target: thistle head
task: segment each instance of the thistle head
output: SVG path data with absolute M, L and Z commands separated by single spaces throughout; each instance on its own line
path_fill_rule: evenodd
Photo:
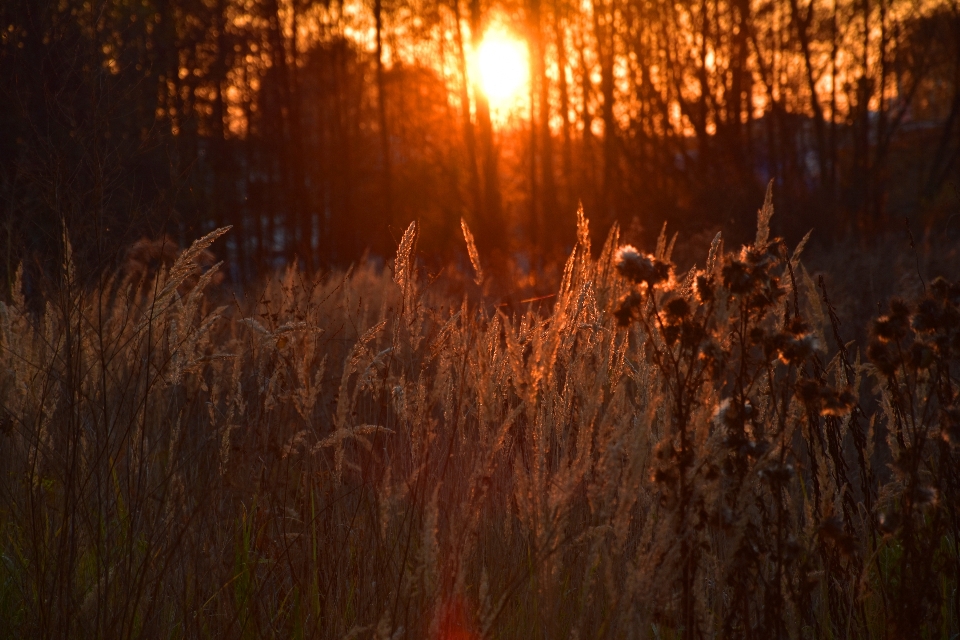
M 659 260 L 653 256 L 642 253 L 631 245 L 622 245 L 615 254 L 615 265 L 618 272 L 624 277 L 637 284 L 646 283 L 649 289 L 670 278 L 671 263 Z

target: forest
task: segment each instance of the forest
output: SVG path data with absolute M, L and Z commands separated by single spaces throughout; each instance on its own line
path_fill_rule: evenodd
M 223 249 L 231 279 L 241 282 L 295 259 L 306 269 L 348 266 L 365 254 L 388 259 L 411 219 L 421 222 L 423 251 L 442 265 L 459 255 L 460 219 L 467 221 L 481 250 L 526 276 L 565 258 L 575 241 L 575 213 L 581 203 L 599 242 L 617 221 L 635 243 L 653 242 L 664 220 L 702 251 L 717 230 L 743 240 L 769 180 L 776 183 L 777 233 L 795 242 L 813 227 L 815 243 L 904 229 L 904 222 L 954 233 L 960 147 L 960 10 L 955 2 L 903 0 L 604 0 L 576 3 L 569 0 L 373 0 L 369 2 L 294 0 L 5 0 L 0 8 L 0 183 L 6 282 L 24 256 L 57 256 L 64 223 L 84 264 L 115 265 L 127 245 L 167 233 L 180 247 L 220 225 L 234 228 Z M 526 82 L 508 99 L 489 100 L 480 83 L 475 54 L 489 33 L 502 33 L 522 44 Z M 28 260 L 28 277 L 41 267 Z

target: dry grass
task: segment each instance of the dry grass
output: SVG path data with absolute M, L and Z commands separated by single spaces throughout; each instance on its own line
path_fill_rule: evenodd
M 798 255 L 768 236 L 765 206 L 754 245 L 727 254 L 718 236 L 702 271 L 674 274 L 663 238 L 652 256 L 620 249 L 616 228 L 594 261 L 584 220 L 552 309 L 505 314 L 486 301 L 455 300 L 424 285 L 415 262 L 416 225 L 406 231 L 390 274 L 367 268 L 313 279 L 290 269 L 245 302 L 231 298 L 214 307 L 216 269 L 199 269 L 219 231 L 202 239 L 154 278 L 140 274 L 107 280 L 96 291 L 77 288 L 67 259 L 61 285 L 38 314 L 30 312 L 17 287 L 0 307 L 0 561 L 0 634 L 25 637 L 688 638 L 952 638 L 958 631 L 958 424 L 956 377 L 960 354 L 959 287 L 939 280 L 918 303 L 894 302 L 888 315 L 874 322 L 868 365 L 853 347 L 826 354 L 824 344 L 844 344 L 825 292 L 807 274 Z

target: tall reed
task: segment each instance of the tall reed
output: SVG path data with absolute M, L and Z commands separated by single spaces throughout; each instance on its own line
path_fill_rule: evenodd
M 867 364 L 844 338 L 832 300 L 783 242 L 769 237 L 769 195 L 752 245 L 728 253 L 718 235 L 702 268 L 677 273 L 665 234 L 651 255 L 620 244 L 616 226 L 595 260 L 585 217 L 578 218 L 578 240 L 551 308 L 506 311 L 486 299 L 454 298 L 418 273 L 415 223 L 403 236 L 393 268 L 311 276 L 290 268 L 241 299 L 221 289 L 205 251 L 225 230 L 208 234 L 155 275 L 143 270 L 104 279 L 97 289 L 78 288 L 66 251 L 62 281 L 34 313 L 16 286 L 0 309 L 0 554 L 0 634 L 27 637 L 209 637 L 542 638 L 571 637 L 849 638 L 950 637 L 958 631 L 958 424 L 956 384 L 960 351 L 960 285 L 937 279 L 920 301 L 896 302 L 872 325 Z M 472 264 L 482 282 L 481 260 L 464 225 Z

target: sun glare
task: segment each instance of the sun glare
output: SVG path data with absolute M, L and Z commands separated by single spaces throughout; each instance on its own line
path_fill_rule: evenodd
M 476 55 L 481 90 L 489 101 L 492 108 L 497 109 L 512 106 L 527 84 L 529 75 L 527 47 L 523 42 L 503 31 L 492 31 L 485 34 Z

